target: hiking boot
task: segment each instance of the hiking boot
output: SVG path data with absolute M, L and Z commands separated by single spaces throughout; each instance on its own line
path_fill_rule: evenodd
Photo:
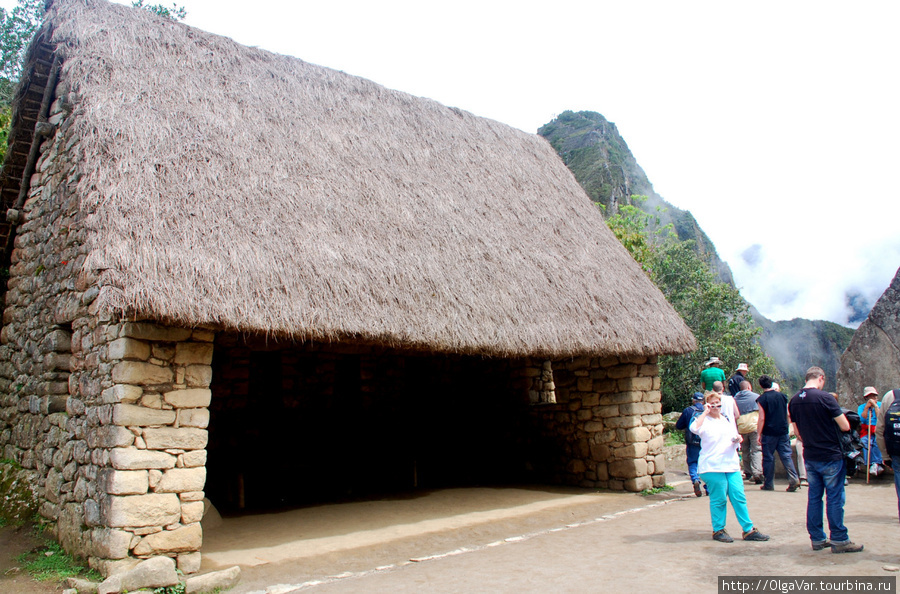
M 758 529 L 754 527 L 749 531 L 742 534 L 743 540 L 748 541 L 769 541 L 770 537 L 758 531 Z
M 794 482 L 796 483 L 792 483 L 787 487 L 786 491 L 789 492 L 793 492 L 797 491 L 800 487 L 800 483 L 798 482 Z
M 763 476 L 757 475 L 752 477 L 754 478 L 752 479 L 755 484 L 763 484 L 765 480 Z
M 713 533 L 712 538 L 717 541 L 725 543 L 731 543 L 735 540 L 727 533 L 725 529 L 723 529 Z
M 818 543 L 811 543 L 812 550 L 819 551 L 832 546 L 832 543 L 828 540 Z
M 860 552 L 864 549 L 864 545 L 860 544 L 856 544 L 848 540 L 847 542 L 839 544 L 831 544 L 832 553 L 849 553 Z
M 759 488 L 762 490 L 767 491 L 774 491 L 774 486 L 770 486 L 763 485 Z
M 702 494 L 700 481 L 694 481 L 693 484 L 693 490 L 696 497 L 702 497 Z

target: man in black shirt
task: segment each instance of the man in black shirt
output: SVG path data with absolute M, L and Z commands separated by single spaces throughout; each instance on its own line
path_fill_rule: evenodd
M 764 479 L 763 490 L 774 490 L 774 456 L 777 452 L 789 476 L 788 492 L 795 492 L 800 486 L 799 478 L 792 459 L 788 427 L 789 421 L 787 410 L 788 399 L 786 395 L 773 388 L 773 381 L 768 375 L 763 375 L 758 380 L 759 384 L 764 391 L 756 401 L 759 408 L 759 416 L 757 428 L 757 439 L 762 448 L 762 464 Z
M 740 383 L 746 380 L 746 374 L 750 372 L 747 363 L 740 363 L 735 370 L 735 372 L 728 381 L 728 391 L 732 396 L 736 396 L 741 390 Z
M 864 546 L 850 541 L 847 528 L 843 525 L 845 495 L 844 482 L 846 472 L 840 442 L 839 431 L 849 431 L 850 425 L 833 395 L 823 391 L 825 380 L 824 371 L 818 367 L 810 367 L 806 374 L 806 386 L 791 399 L 789 406 L 789 414 L 798 438 L 802 441 L 808 484 L 807 527 L 813 550 L 821 550 L 830 545 L 833 553 L 860 552 Z M 825 509 L 830 531 L 830 541 L 825 535 L 823 528 L 823 493 L 826 499 Z

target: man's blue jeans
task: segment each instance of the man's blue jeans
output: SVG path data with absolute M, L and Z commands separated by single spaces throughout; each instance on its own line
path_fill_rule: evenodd
M 895 489 L 897 494 L 898 500 L 898 517 L 900 517 L 900 468 L 894 470 L 894 475 Z M 892 457 L 892 461 L 896 459 L 900 462 L 900 456 Z
M 775 454 L 777 452 L 788 474 L 790 484 L 795 484 L 799 482 L 799 478 L 792 459 L 792 450 L 789 436 L 786 434 L 776 436 L 762 435 L 762 451 L 764 482 L 765 489 L 772 489 L 774 480 Z
M 862 453 L 863 458 L 867 463 L 867 465 L 877 464 L 882 465 L 883 463 L 883 458 L 879 448 L 878 449 L 877 441 L 873 439 L 871 445 L 871 456 L 869 459 L 869 442 L 870 436 L 867 435 L 860 438 L 860 442 L 863 448 Z
M 844 481 L 846 474 L 844 460 L 824 462 L 814 461 L 806 459 L 805 463 L 807 474 L 808 487 L 807 528 L 812 544 L 819 544 L 829 540 L 834 544 L 840 544 L 849 542 L 848 532 L 843 523 L 845 495 L 844 486 Z M 823 526 L 823 494 L 825 498 L 824 512 L 827 518 L 831 537 L 826 538 Z
M 700 446 L 690 445 L 686 445 L 686 459 L 689 473 L 692 483 L 699 481 L 700 479 L 698 472 L 698 463 L 700 452 Z

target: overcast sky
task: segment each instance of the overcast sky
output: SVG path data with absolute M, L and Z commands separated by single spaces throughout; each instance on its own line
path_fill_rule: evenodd
M 450 2 L 396 1 L 183 0 L 188 24 L 253 45 L 367 78 L 386 86 L 435 100 L 532 132 L 566 109 L 597 111 L 615 123 L 659 194 L 676 206 L 690 210 L 732 268 L 741 293 L 767 317 L 825 319 L 854 326 L 848 295 L 868 309 L 887 287 L 900 265 L 900 198 L 897 183 L 900 129 L 900 2 L 872 0 L 862 3 L 819 1 L 764 2 L 630 1 L 551 2 L 460 0 Z

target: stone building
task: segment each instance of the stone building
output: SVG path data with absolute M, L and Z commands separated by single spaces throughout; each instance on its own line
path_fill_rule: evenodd
M 55 0 L 31 48 L 14 110 L 9 152 L 1 176 L 9 273 L 0 343 L 0 449 L 35 477 L 41 513 L 64 546 L 107 575 L 126 569 L 142 557 L 171 556 L 186 574 L 199 569 L 205 496 L 226 511 L 265 509 L 419 487 L 537 481 L 634 491 L 664 484 L 657 356 L 694 349 L 691 332 L 606 227 L 599 213 L 550 146 L 540 137 L 329 69 L 256 49 L 133 9 L 99 0 Z

